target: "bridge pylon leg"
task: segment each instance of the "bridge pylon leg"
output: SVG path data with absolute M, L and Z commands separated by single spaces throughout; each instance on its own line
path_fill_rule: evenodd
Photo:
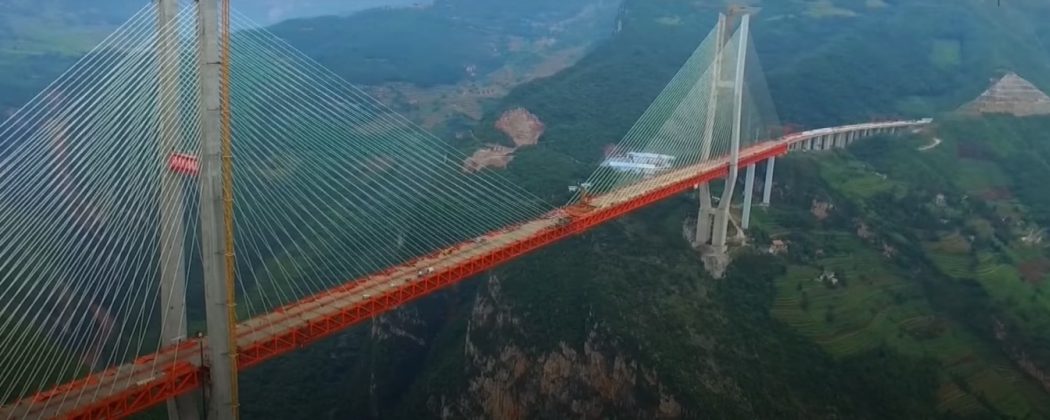
M 198 0 L 199 59 L 200 79 L 200 114 L 202 130 L 200 166 L 200 196 L 199 200 L 201 241 L 202 273 L 205 295 L 205 310 L 208 339 L 209 394 L 207 419 L 212 420 L 233 420 L 238 418 L 237 353 L 234 331 L 236 318 L 234 295 L 234 250 L 232 246 L 232 162 L 228 113 L 228 83 L 223 83 L 229 57 L 222 47 L 227 31 L 225 19 L 220 23 L 220 2 L 227 0 Z
M 707 160 L 710 156 L 712 147 L 720 89 L 722 89 L 721 78 L 722 57 L 726 33 L 726 18 L 725 14 L 720 14 L 716 30 L 716 46 L 715 57 L 710 69 L 711 77 L 710 90 L 703 136 L 701 140 L 700 160 Z M 715 219 L 715 210 L 712 205 L 710 186 L 708 182 L 698 186 L 698 195 L 699 205 L 694 246 L 705 246 L 711 243 Z
M 164 345 L 175 344 L 187 338 L 186 299 L 186 275 L 184 267 L 185 230 L 184 223 L 185 202 L 182 182 L 178 175 L 168 170 L 166 163 L 172 154 L 180 152 L 176 149 L 182 133 L 179 122 L 179 58 L 181 54 L 175 20 L 179 11 L 178 0 L 157 0 L 156 17 L 157 35 L 158 97 L 158 129 L 159 195 L 159 263 L 161 279 L 159 290 L 161 313 L 161 340 Z M 197 393 L 190 393 L 167 401 L 168 419 L 195 420 L 200 418 L 200 401 Z

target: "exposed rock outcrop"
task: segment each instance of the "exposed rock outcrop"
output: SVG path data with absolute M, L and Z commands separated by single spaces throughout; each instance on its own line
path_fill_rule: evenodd
M 543 122 L 535 115 L 523 108 L 516 108 L 503 113 L 494 126 L 513 140 L 514 147 L 509 147 L 493 144 L 487 144 L 465 160 L 463 167 L 466 172 L 476 172 L 486 168 L 505 168 L 513 158 L 513 154 L 517 149 L 536 145 L 546 128 Z
M 643 367 L 619 349 L 599 325 L 593 325 L 582 345 L 560 341 L 551 349 L 539 351 L 505 338 L 525 333 L 525 329 L 511 307 L 501 301 L 500 280 L 492 276 L 481 292 L 473 308 L 464 345 L 468 382 L 465 390 L 457 395 L 434 395 L 428 402 L 428 409 L 444 418 L 498 419 L 549 418 L 577 418 L 598 419 L 613 416 L 632 418 L 681 418 L 684 410 L 674 396 L 670 395 L 652 370 Z M 652 395 L 654 400 L 641 401 L 638 395 Z M 501 336 L 501 340 L 489 340 L 494 335 Z
M 818 221 L 822 221 L 826 219 L 830 216 L 830 212 L 834 209 L 834 205 L 827 201 L 820 201 L 815 199 L 812 200 L 810 212 Z
M 1016 116 L 1050 115 L 1050 97 L 1028 81 L 1011 72 L 1007 74 L 996 82 L 986 91 L 973 101 L 961 107 L 959 111 L 966 114 L 1010 114 Z
M 539 139 L 544 133 L 546 128 L 543 122 L 535 115 L 523 108 L 517 108 L 503 113 L 496 123 L 496 128 L 508 135 L 517 147 L 537 145 Z

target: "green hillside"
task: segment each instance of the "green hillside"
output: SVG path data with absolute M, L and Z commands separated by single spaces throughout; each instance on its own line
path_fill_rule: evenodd
M 323 377 L 289 398 L 246 405 L 246 413 L 282 413 L 292 417 L 365 415 L 372 418 L 996 418 L 1044 418 L 1050 416 L 1050 397 L 1030 372 L 1048 368 L 1045 293 L 1046 249 L 1021 244 L 1030 226 L 1046 226 L 1044 195 L 1031 180 L 1048 178 L 1047 154 L 1024 153 L 1039 146 L 1040 121 L 991 118 L 986 121 L 957 120 L 944 114 L 979 94 L 1001 72 L 1014 70 L 1042 87 L 1050 86 L 1046 22 L 1050 16 L 1043 2 L 941 1 L 764 1 L 755 17 L 755 38 L 782 120 L 810 127 L 895 116 L 939 116 L 942 145 L 922 154 L 915 149 L 932 139 L 873 139 L 847 152 L 820 157 L 792 156 L 779 163 L 773 209 L 758 213 L 752 249 L 741 250 L 724 281 L 711 280 L 682 236 L 683 222 L 696 212 L 693 198 L 683 196 L 544 251 L 318 347 L 247 376 L 246 395 L 273 395 L 281 385 L 263 386 L 263 378 L 289 378 L 281 384 Z M 538 147 L 520 150 L 507 175 L 555 203 L 564 199 L 564 185 L 586 176 L 598 161 L 603 146 L 618 141 L 712 25 L 721 5 L 710 2 L 628 0 L 620 13 L 619 32 L 573 68 L 515 89 L 474 131 L 481 139 L 500 136 L 490 125 L 503 110 L 524 106 L 548 124 Z M 809 212 L 815 199 L 835 204 L 828 219 L 818 220 Z M 763 252 L 774 238 L 788 241 L 790 253 L 776 258 Z M 815 280 L 826 272 L 837 276 L 835 286 Z M 987 196 L 1011 202 L 1007 205 L 977 198 Z M 1022 217 L 1025 227 L 1002 218 Z M 309 398 L 312 409 L 296 412 Z M 1022 153 L 988 153 L 989 148 Z M 319 357 L 334 361 L 319 367 Z
M 981 92 L 1000 73 L 1012 70 L 1050 91 L 1050 3 L 1035 0 L 873 0 L 755 0 L 754 37 L 781 120 L 810 127 L 898 116 L 935 116 L 939 122 L 931 132 L 898 138 L 872 138 L 843 151 L 789 156 L 778 163 L 773 207 L 756 211 L 750 246 L 739 249 L 725 279 L 711 279 L 682 233 L 696 209 L 695 197 L 683 195 L 545 250 L 330 339 L 244 373 L 241 386 L 244 418 L 321 418 L 724 418 L 827 419 L 1050 418 L 1050 385 L 1037 379 L 1050 371 L 1050 238 L 1050 199 L 1043 181 L 1050 176 L 1050 120 L 999 116 L 967 120 L 949 112 Z M 544 122 L 547 130 L 537 146 L 521 150 L 504 174 L 552 203 L 564 202 L 566 186 L 587 176 L 599 162 L 603 147 L 620 139 L 710 29 L 724 2 L 712 0 L 625 0 L 612 25 L 572 27 L 583 0 L 509 1 L 445 0 L 430 9 L 376 11 L 353 17 L 296 20 L 273 30 L 348 79 L 363 83 L 404 82 L 425 86 L 456 83 L 469 78 L 468 65 L 491 71 L 504 61 L 514 38 L 538 40 L 554 33 L 585 37 L 613 33 L 571 69 L 516 87 L 507 97 L 489 102 L 470 139 L 448 140 L 463 148 L 503 136 L 492 125 L 505 110 L 524 106 Z M 40 89 L 82 47 L 62 40 L 48 40 L 46 30 L 30 44 L 0 44 L 1 109 Z M 787 243 L 788 253 L 774 256 L 766 251 L 774 239 Z M 813 214 L 814 204 L 830 205 L 826 219 Z M 1 19 L 0 35 L 21 24 Z M 922 152 L 936 137 L 942 144 Z
M 312 19 L 292 20 L 274 26 L 272 30 L 293 45 L 354 83 L 372 85 L 388 82 L 404 82 L 425 86 L 453 84 L 492 72 L 511 60 L 535 60 L 538 52 L 543 52 L 545 43 L 562 48 L 588 43 L 609 33 L 618 2 L 614 0 L 567 0 L 522 2 L 471 0 L 440 0 L 431 7 L 407 9 L 377 9 L 342 17 L 336 16 Z
M 912 138 L 877 138 L 854 146 L 848 152 L 790 158 L 780 174 L 794 194 L 783 198 L 789 206 L 777 206 L 759 217 L 759 234 L 789 242 L 791 250 L 787 274 L 776 279 L 778 294 L 773 309 L 774 316 L 812 339 L 838 358 L 886 347 L 912 357 L 932 358 L 939 367 L 938 407 L 941 411 L 980 417 L 1044 418 L 1050 413 L 1050 400 L 1044 387 L 1025 372 L 1027 359 L 1037 371 L 1050 369 L 1047 337 L 1050 332 L 1050 301 L 1045 297 L 1050 273 L 1047 247 L 1033 234 L 1047 225 L 1039 207 L 1047 195 L 1024 185 L 1050 175 L 1045 133 L 1050 120 L 993 117 L 977 120 L 958 120 L 946 115 L 933 134 Z M 814 201 L 833 203 L 832 215 L 802 231 L 793 228 L 800 218 L 814 218 L 807 212 Z M 944 140 L 938 147 L 921 152 L 917 149 L 931 142 L 934 135 Z M 822 273 L 835 273 L 837 284 L 819 280 Z M 1041 162 L 1026 165 L 1018 160 Z

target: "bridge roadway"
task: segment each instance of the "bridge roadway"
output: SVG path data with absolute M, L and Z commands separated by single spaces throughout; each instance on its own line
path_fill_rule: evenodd
M 540 218 L 490 233 L 481 240 L 471 240 L 334 288 L 240 323 L 236 329 L 240 369 L 245 369 L 305 346 L 402 305 L 567 237 L 575 235 L 653 203 L 692 189 L 698 184 L 728 176 L 729 158 L 723 157 L 666 172 L 607 194 L 593 197 L 588 203 L 555 210 Z M 1 418 L 58 418 L 81 419 L 117 418 L 140 412 L 172 397 L 198 389 L 206 376 L 200 355 L 206 354 L 207 338 L 188 340 L 139 358 L 132 362 L 68 383 L 0 408 Z M 870 123 L 794 133 L 773 141 L 763 142 L 741 150 L 739 166 L 743 167 L 785 154 L 793 145 L 830 133 L 870 133 L 874 131 L 921 127 L 931 122 L 927 120 Z

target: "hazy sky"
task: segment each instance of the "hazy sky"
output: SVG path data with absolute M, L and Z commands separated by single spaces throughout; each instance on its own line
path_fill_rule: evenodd
M 336 14 L 345 14 L 370 8 L 389 6 L 395 6 L 399 7 L 433 3 L 433 0 L 242 0 L 233 2 L 233 7 L 247 14 L 261 23 L 275 23 L 279 21 L 292 18 Z

